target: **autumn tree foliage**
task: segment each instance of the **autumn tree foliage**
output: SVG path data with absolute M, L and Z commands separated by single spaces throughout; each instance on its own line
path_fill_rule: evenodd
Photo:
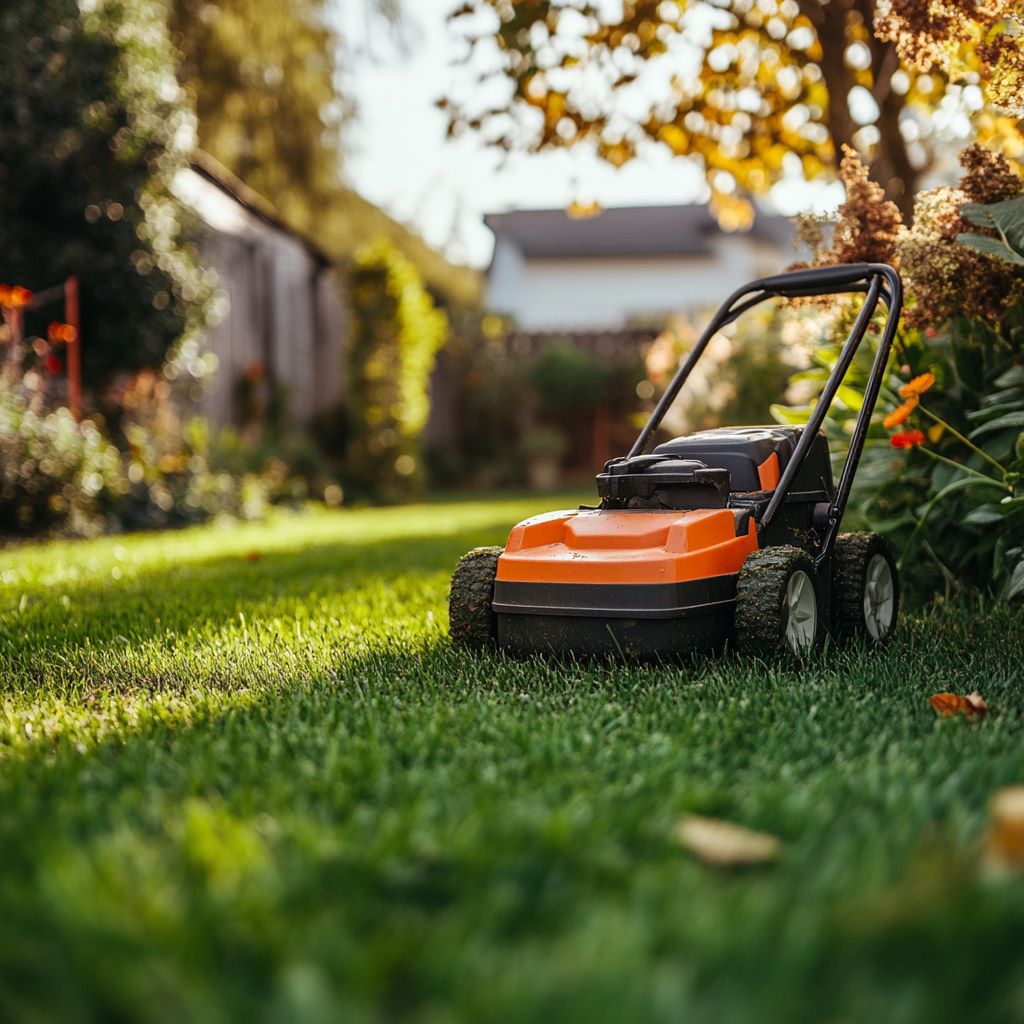
M 321 236 L 325 210 L 338 202 L 344 153 L 344 132 L 353 112 L 347 76 L 353 50 L 340 32 L 333 8 L 367 19 L 376 30 L 394 30 L 402 15 L 400 0 L 244 0 L 168 0 L 174 41 L 180 53 L 179 78 L 196 106 L 199 145 L 253 189 L 270 200 L 291 224 Z
M 250 186 L 271 200 L 288 220 L 307 228 L 317 208 L 338 188 L 342 128 L 346 111 L 335 87 L 340 41 L 327 20 L 324 0 L 225 0 L 215 5 L 204 0 L 171 0 L 171 23 L 180 53 L 179 77 L 194 101 L 198 119 L 198 144 Z
M 869 155 L 872 175 L 907 216 L 920 178 L 932 159 L 933 113 L 941 103 L 974 114 L 983 138 L 1006 129 L 1013 119 L 996 112 L 977 113 L 991 61 L 1010 66 L 998 30 L 1014 31 L 996 9 L 1009 5 L 993 0 L 977 3 L 912 3 L 895 0 L 633 0 L 615 6 L 589 0 L 471 0 L 453 13 L 453 24 L 467 42 L 464 69 L 443 104 L 452 134 L 473 129 L 498 148 L 536 150 L 585 145 L 616 166 L 629 162 L 643 145 L 652 141 L 699 163 L 705 171 L 714 207 L 726 226 L 741 227 L 751 211 L 741 196 L 762 193 L 790 173 L 811 178 L 836 173 L 844 144 Z M 958 6 L 994 13 L 986 28 L 974 20 L 970 30 L 954 17 Z M 941 57 L 955 42 L 955 59 Z

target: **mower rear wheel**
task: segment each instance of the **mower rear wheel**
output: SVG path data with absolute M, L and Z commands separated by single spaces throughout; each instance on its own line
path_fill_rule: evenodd
M 881 534 L 866 532 L 839 534 L 832 555 L 832 626 L 834 634 L 841 639 L 860 639 L 870 644 L 884 643 L 892 634 L 896 626 L 899 607 L 899 590 L 897 566 L 888 542 Z
M 498 560 L 504 549 L 496 546 L 473 549 L 460 559 L 452 576 L 449 600 L 449 630 L 452 644 L 477 651 L 497 647 L 497 620 L 492 608 L 493 596 Z
M 823 618 L 817 573 L 813 560 L 804 550 L 790 546 L 777 546 L 750 553 L 744 563 L 737 582 L 735 633 L 738 648 L 748 654 L 767 656 L 782 652 L 803 655 L 817 647 L 821 641 Z

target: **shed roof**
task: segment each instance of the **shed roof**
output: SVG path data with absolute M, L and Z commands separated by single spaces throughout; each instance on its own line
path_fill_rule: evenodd
M 537 209 L 488 214 L 484 219 L 497 238 L 509 238 L 525 255 L 538 257 L 611 256 L 700 256 L 709 253 L 709 239 L 723 232 L 705 204 L 614 207 L 586 217 L 573 217 L 564 209 Z M 793 234 L 792 224 L 786 217 L 761 213 L 745 236 L 782 247 L 787 246 Z
M 294 238 L 304 246 L 315 260 L 325 266 L 331 264 L 332 260 L 314 240 L 285 221 L 271 202 L 251 188 L 211 156 L 203 151 L 197 151 L 192 154 L 190 161 L 191 170 L 214 185 L 262 222 Z

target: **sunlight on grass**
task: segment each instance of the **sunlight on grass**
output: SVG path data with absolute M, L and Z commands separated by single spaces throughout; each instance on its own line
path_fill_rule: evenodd
M 1021 734 L 1023 645 L 1020 613 L 966 604 L 913 617 L 889 651 L 831 650 L 804 667 L 722 657 L 679 666 L 525 661 L 453 653 L 445 639 L 448 572 L 466 547 L 501 542 L 517 518 L 578 499 L 525 498 L 281 516 L 269 523 L 16 549 L 0 554 L 0 906 L 0 1015 L 3 1019 L 528 1021 L 883 1019 L 954 1019 L 1019 1002 L 1024 889 L 980 881 L 974 864 L 990 793 L 1024 777 Z M 781 839 L 779 864 L 743 875 L 718 875 L 679 849 L 674 826 L 683 812 L 721 816 Z M 926 700 L 935 690 L 963 691 L 979 685 L 993 710 L 983 723 L 936 719 Z M 963 945 L 985 944 L 989 966 L 963 966 Z M 924 985 L 936 961 L 961 965 Z

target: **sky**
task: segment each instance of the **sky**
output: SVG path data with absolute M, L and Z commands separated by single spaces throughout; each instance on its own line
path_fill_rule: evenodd
M 659 146 L 618 170 L 582 152 L 506 155 L 488 149 L 472 137 L 446 140 L 446 116 L 433 105 L 445 93 L 452 76 L 448 65 L 454 48 L 445 16 L 459 0 L 405 0 L 405 53 L 374 32 L 370 46 L 366 20 L 350 6 L 341 28 L 361 51 L 350 79 L 359 115 L 350 133 L 346 153 L 346 176 L 359 193 L 414 229 L 456 261 L 484 267 L 490 258 L 493 240 L 482 219 L 484 214 L 519 208 L 564 207 L 576 200 L 610 206 L 693 202 L 703 197 L 703 176 L 697 168 Z M 774 209 L 791 215 L 811 200 L 817 210 L 834 208 L 843 195 L 838 187 L 801 184 L 775 193 Z

